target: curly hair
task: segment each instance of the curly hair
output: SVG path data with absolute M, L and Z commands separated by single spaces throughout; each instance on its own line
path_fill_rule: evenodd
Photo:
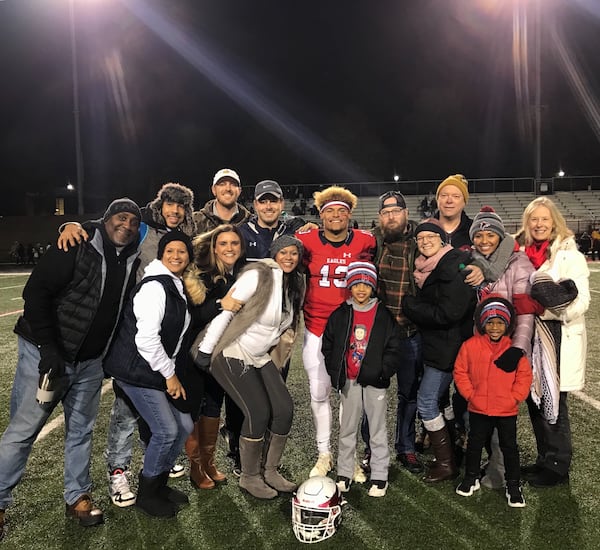
M 353 211 L 356 206 L 358 201 L 356 195 L 344 187 L 334 185 L 327 188 L 322 191 L 317 191 L 313 194 L 315 206 L 318 208 L 319 212 L 325 204 L 332 201 L 340 201 L 348 205 L 349 210 Z

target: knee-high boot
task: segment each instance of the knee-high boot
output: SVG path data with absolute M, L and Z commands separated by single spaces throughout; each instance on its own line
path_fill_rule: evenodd
M 191 433 L 185 443 L 185 450 L 190 462 L 190 480 L 193 486 L 200 489 L 209 489 L 214 488 L 215 483 L 202 468 L 200 450 L 200 419 L 194 423 L 194 427 Z
M 270 499 L 274 498 L 278 495 L 277 491 L 266 484 L 261 474 L 261 465 L 263 453 L 264 438 L 256 439 L 251 439 L 240 436 L 240 454 L 242 470 L 239 485 L 253 496 L 260 499 Z
M 458 470 L 455 463 L 453 448 L 448 429 L 445 425 L 442 429 L 435 431 L 429 431 L 431 446 L 435 456 L 435 460 L 430 466 L 426 475 L 423 479 L 425 482 L 432 483 L 456 478 L 458 474 Z
M 276 490 L 281 492 L 290 493 L 296 490 L 297 486 L 296 484 L 285 479 L 277 470 L 281 462 L 281 458 L 287 441 L 288 435 L 281 435 L 269 433 L 266 447 L 267 449 L 264 464 L 264 479 L 267 484 Z
M 202 469 L 211 480 L 215 482 L 221 482 L 226 480 L 226 475 L 219 471 L 215 464 L 215 458 L 216 444 L 218 436 L 220 419 L 216 417 L 201 416 L 198 421 L 199 427 L 198 431 L 199 437 L 200 462 Z

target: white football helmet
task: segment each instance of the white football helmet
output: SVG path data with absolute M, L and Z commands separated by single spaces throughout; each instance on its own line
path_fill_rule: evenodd
M 292 522 L 294 534 L 298 540 L 304 543 L 316 543 L 333 536 L 342 519 L 342 496 L 336 484 L 331 478 L 323 476 L 316 476 L 310 478 L 300 485 L 292 501 Z

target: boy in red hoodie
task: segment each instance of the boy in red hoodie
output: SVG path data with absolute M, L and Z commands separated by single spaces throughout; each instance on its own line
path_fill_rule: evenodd
M 506 498 L 510 507 L 525 507 L 525 502 L 521 489 L 519 456 L 517 442 L 517 419 L 519 404 L 527 398 L 532 380 L 531 365 L 524 355 L 515 367 L 497 365 L 496 361 L 511 345 L 510 335 L 515 327 L 515 312 L 511 302 L 498 296 L 490 295 L 479 304 L 475 312 L 475 322 L 478 333 L 464 342 L 459 351 L 454 368 L 454 378 L 457 389 L 468 402 L 470 428 L 466 456 L 465 476 L 455 492 L 462 496 L 470 496 L 480 488 L 479 478 L 482 448 L 491 435 L 494 428 L 497 428 L 506 472 Z

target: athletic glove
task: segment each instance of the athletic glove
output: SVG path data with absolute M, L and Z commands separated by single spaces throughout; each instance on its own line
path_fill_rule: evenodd
M 515 371 L 517 367 L 519 360 L 523 357 L 524 353 L 520 348 L 514 347 L 510 347 L 494 362 L 497 366 L 499 368 L 504 371 L 509 373 Z
M 49 372 L 49 379 L 55 379 L 64 375 L 65 373 L 65 362 L 55 346 L 51 344 L 46 344 L 39 347 L 40 355 L 41 358 L 38 367 L 39 373 L 42 375 Z

